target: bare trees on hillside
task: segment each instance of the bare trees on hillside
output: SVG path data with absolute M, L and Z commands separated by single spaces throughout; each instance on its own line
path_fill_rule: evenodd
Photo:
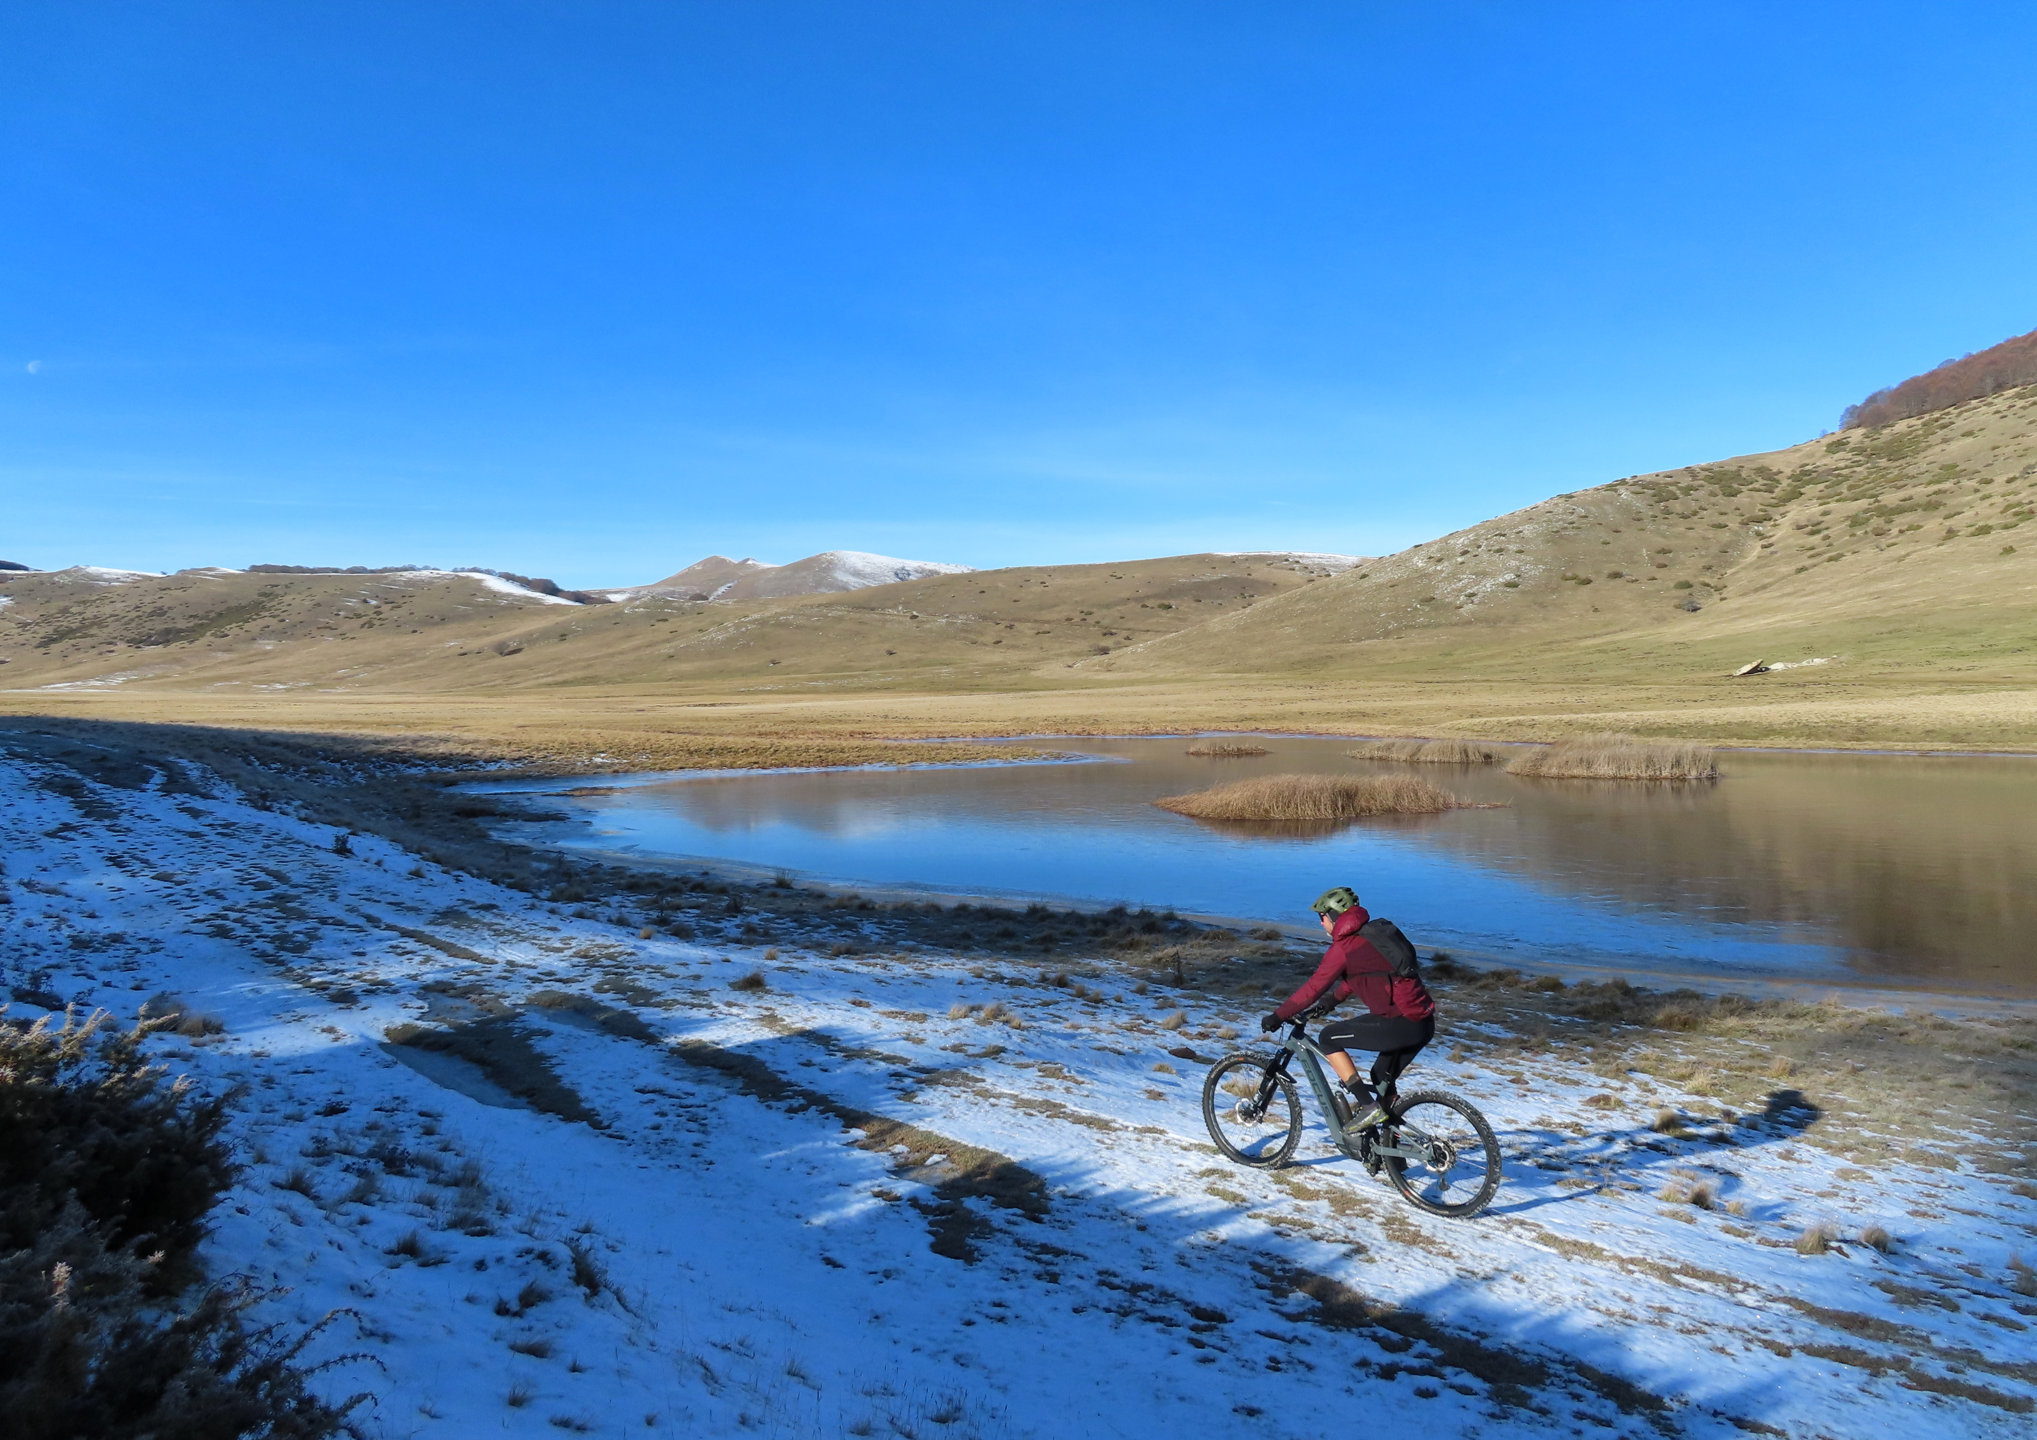
M 2006 390 L 2037 383 L 2037 330 L 2005 341 L 1988 349 L 1946 362 L 1932 370 L 1876 392 L 1843 412 L 1840 429 L 1871 428 L 1946 408 Z

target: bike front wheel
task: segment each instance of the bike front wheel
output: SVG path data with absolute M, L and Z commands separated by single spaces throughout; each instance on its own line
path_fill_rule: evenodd
M 1208 1131 L 1218 1148 L 1230 1161 L 1261 1168 L 1275 1168 L 1285 1163 L 1293 1154 L 1302 1132 L 1302 1112 L 1297 1090 L 1290 1078 L 1272 1071 L 1269 1059 L 1238 1053 L 1224 1057 L 1210 1068 L 1203 1087 L 1202 1108 Z
M 1389 1180 L 1406 1200 L 1429 1213 L 1458 1218 L 1474 1215 L 1489 1205 L 1502 1179 L 1501 1151 L 1489 1124 L 1471 1103 L 1448 1093 L 1423 1091 L 1401 1096 L 1385 1129 L 1386 1148 L 1403 1152 L 1382 1156 Z

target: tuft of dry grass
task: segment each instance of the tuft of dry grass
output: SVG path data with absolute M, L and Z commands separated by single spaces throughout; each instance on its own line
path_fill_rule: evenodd
M 1506 767 L 1509 774 L 1545 778 L 1591 778 L 1678 781 L 1717 778 L 1716 753 L 1712 746 L 1690 742 L 1649 740 L 1619 733 L 1565 739 L 1521 755 Z
M 596 1256 L 591 1243 L 580 1240 L 567 1240 L 567 1247 L 571 1261 L 571 1273 L 574 1283 L 582 1289 L 590 1301 L 596 1298 L 608 1283 L 607 1272 Z
M 1711 1210 L 1717 1206 L 1717 1191 L 1713 1182 L 1694 1171 L 1681 1169 L 1673 1172 L 1673 1177 L 1659 1193 L 1659 1198 L 1672 1204 L 1687 1204 L 1698 1209 Z
M 1160 1028 L 1171 1031 L 1181 1029 L 1187 1022 L 1187 1016 L 1185 1011 L 1177 1009 L 1156 1022 Z
M 144 1002 L 138 1013 L 143 1020 L 163 1022 L 161 1027 L 187 1039 L 224 1033 L 226 1027 L 218 1017 L 194 1011 L 182 998 L 166 991 L 160 992 Z
M 1186 749 L 1185 753 L 1190 756 L 1205 758 L 1243 758 L 1261 756 L 1270 753 L 1266 747 L 1246 742 L 1218 741 L 1199 741 Z
M 1860 1243 L 1881 1253 L 1886 1254 L 1892 1253 L 1895 1247 L 1895 1240 L 1887 1230 L 1878 1224 L 1870 1224 L 1862 1230 L 1859 1237 Z
M 1793 1246 L 1799 1254 L 1807 1256 L 1827 1254 L 1836 1235 L 1828 1224 L 1819 1223 L 1807 1227 Z
M 2008 1284 L 2009 1288 L 2019 1294 L 2030 1297 L 2037 1297 L 2037 1270 L 2029 1265 L 2019 1256 L 2012 1255 L 2009 1261 L 2011 1274 Z
M 1401 775 L 1340 776 L 1336 775 L 1277 775 L 1244 780 L 1198 792 L 1161 798 L 1153 802 L 1157 807 L 1198 819 L 1246 821 L 1337 821 L 1392 814 L 1430 814 L 1458 808 L 1465 802 L 1420 778 Z
M 1437 764 L 1493 764 L 1505 759 L 1505 753 L 1497 747 L 1481 742 L 1458 739 L 1373 740 L 1345 752 L 1351 758 Z
M 761 992 L 767 988 L 767 982 L 762 970 L 757 970 L 730 982 L 729 987 L 734 990 L 748 992 Z

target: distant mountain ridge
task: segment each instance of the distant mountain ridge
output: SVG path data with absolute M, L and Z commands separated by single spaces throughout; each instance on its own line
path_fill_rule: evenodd
M 740 601 L 779 598 L 808 594 L 838 593 L 935 576 L 973 573 L 973 567 L 938 562 L 916 561 L 855 551 L 837 550 L 821 552 L 784 565 L 773 565 L 748 557 L 738 560 L 715 553 L 662 580 L 644 586 L 619 588 L 607 593 L 625 600 L 655 594 L 685 599 Z

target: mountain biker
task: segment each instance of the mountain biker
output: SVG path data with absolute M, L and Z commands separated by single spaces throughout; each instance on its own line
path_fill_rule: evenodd
M 1435 1006 L 1418 975 L 1395 975 L 1392 963 L 1358 931 L 1371 919 L 1352 888 L 1339 885 L 1324 892 L 1311 905 L 1331 943 L 1313 975 L 1260 1024 L 1263 1032 L 1272 1032 L 1329 996 L 1332 1006 L 1354 993 L 1366 1003 L 1368 1014 L 1330 1023 L 1320 1033 L 1318 1044 L 1352 1098 L 1356 1126 L 1363 1128 L 1382 1124 L 1392 1103 L 1395 1082 L 1435 1033 Z M 1376 1052 L 1369 1087 L 1346 1052 L 1351 1048 Z

